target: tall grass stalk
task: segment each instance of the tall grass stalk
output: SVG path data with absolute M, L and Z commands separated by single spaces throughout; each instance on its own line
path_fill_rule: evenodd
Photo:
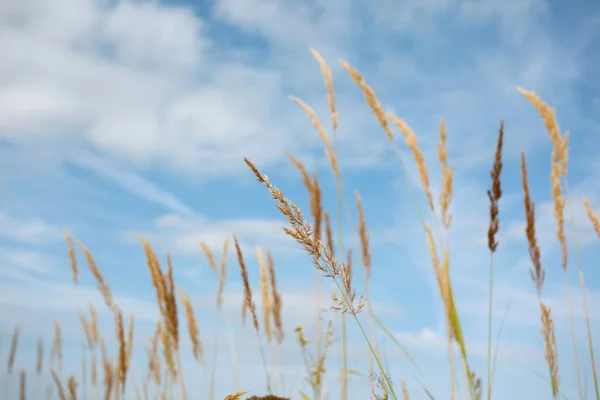
M 595 359 L 593 340 L 589 315 L 589 311 L 587 303 L 587 299 L 585 282 L 581 260 L 581 256 L 579 247 L 578 232 L 575 222 L 575 218 L 571 198 L 567 177 L 564 177 L 566 195 L 567 201 L 573 233 L 575 250 L 576 254 L 583 306 L 586 324 L 586 330 L 593 378 L 596 400 L 600 400 L 600 393 L 597 373 Z

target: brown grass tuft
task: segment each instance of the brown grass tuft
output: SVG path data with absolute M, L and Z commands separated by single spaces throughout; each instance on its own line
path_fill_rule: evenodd
M 498 244 L 496 237 L 499 229 L 498 208 L 498 202 L 502 195 L 500 175 L 502 170 L 502 151 L 503 145 L 504 125 L 502 120 L 499 131 L 498 138 L 493 167 L 491 172 L 492 184 L 491 190 L 486 191 L 490 200 L 490 223 L 488 231 L 488 247 L 493 254 L 496 251 Z

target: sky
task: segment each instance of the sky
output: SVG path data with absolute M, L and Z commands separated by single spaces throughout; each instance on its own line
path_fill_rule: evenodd
M 236 233 L 244 252 L 257 302 L 259 273 L 256 248 L 271 249 L 274 255 L 286 334 L 283 362 L 268 362 L 273 376 L 284 375 L 286 384 L 279 393 L 296 398 L 302 389 L 303 361 L 292 330 L 301 324 L 314 339 L 315 303 L 315 270 L 308 255 L 280 230 L 285 222 L 268 194 L 242 162 L 247 156 L 290 198 L 308 213 L 307 196 L 299 175 L 285 154 L 289 150 L 320 176 L 325 207 L 336 216 L 336 188 L 318 135 L 304 112 L 289 99 L 294 95 L 313 107 L 331 134 L 322 71 L 308 49 L 315 48 L 331 66 L 339 115 L 338 148 L 346 202 L 355 224 L 354 189 L 361 193 L 374 257 L 370 287 L 375 311 L 411 353 L 425 373 L 420 377 L 389 339 L 382 342 L 395 386 L 405 379 L 413 399 L 425 398 L 421 382 L 439 399 L 450 398 L 443 312 L 423 229 L 393 149 L 364 100 L 361 92 L 337 60 L 342 59 L 360 70 L 386 109 L 405 119 L 416 134 L 428 165 L 434 194 L 439 193 L 441 173 L 436 156 L 440 119 L 447 124 L 449 161 L 455 172 L 450 251 L 452 282 L 472 364 L 479 376 L 486 376 L 489 201 L 486 194 L 500 120 L 505 125 L 499 243 L 495 258 L 494 333 L 508 308 L 499 347 L 494 394 L 497 399 L 548 399 L 550 393 L 540 332 L 539 310 L 524 233 L 524 214 L 519 164 L 521 148 L 527 155 L 531 193 L 536 205 L 536 226 L 547 279 L 541 296 L 551 306 L 555 322 L 563 393 L 577 397 L 568 309 L 550 192 L 550 141 L 537 111 L 516 91 L 517 85 L 537 93 L 556 110 L 561 130 L 570 132 L 569 184 L 579 247 L 576 252 L 570 216 L 566 228 L 571 252 L 568 270 L 581 368 L 588 396 L 593 390 L 576 255 L 581 256 L 596 352 L 600 352 L 600 300 L 599 243 L 580 200 L 584 195 L 600 213 L 599 117 L 600 5 L 590 0 L 567 2 L 536 0 L 382 0 L 374 4 L 352 0 L 222 0 L 208 1 L 9 0 L 0 2 L 0 306 L 3 359 L 15 325 L 23 330 L 16 368 L 33 369 L 36 337 L 41 334 L 50 343 L 54 319 L 61 322 L 65 343 L 74 343 L 65 354 L 65 372 L 79 374 L 81 336 L 78 317 L 88 299 L 98 305 L 103 335 L 111 338 L 114 327 L 89 271 L 83 267 L 78 288 L 71 281 L 64 228 L 90 249 L 125 313 L 136 314 L 136 374 L 144 366 L 144 348 L 157 320 L 155 300 L 139 237 L 144 236 L 162 257 L 172 254 L 177 282 L 193 298 L 209 368 L 199 369 L 185 350 L 182 357 L 191 395 L 204 394 L 215 347 L 218 351 L 216 395 L 219 399 L 236 389 L 231 372 L 236 358 L 240 369 L 238 388 L 260 395 L 266 391 L 257 339 L 251 328 L 240 326 L 242 283 L 233 252 L 230 256 L 224 308 L 228 323 L 216 324 L 215 299 L 218 279 L 208 267 L 197 240 L 205 241 L 218 255 L 224 239 Z M 351 398 L 365 398 L 370 391 L 367 347 L 355 324 L 349 323 L 349 366 L 363 375 L 350 377 Z M 329 361 L 326 388 L 331 400 L 339 394 L 340 352 L 336 341 Z M 339 323 L 339 316 L 328 308 L 332 281 L 324 279 L 323 318 Z M 418 187 L 418 175 L 409 151 L 397 138 L 412 183 Z M 29 381 L 29 393 L 39 393 L 51 380 L 46 376 Z M 16 396 L 17 377 L 2 373 L 4 389 Z M 351 226 L 345 218 L 343 230 L 347 245 L 355 245 Z M 359 318 L 369 327 L 366 313 Z

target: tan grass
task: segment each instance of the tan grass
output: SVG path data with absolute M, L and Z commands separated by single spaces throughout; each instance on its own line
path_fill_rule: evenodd
M 71 400 L 77 400 L 77 382 L 74 376 L 70 375 L 67 381 L 67 385 Z
M 545 358 L 549 366 L 551 377 L 553 397 L 556 399 L 558 396 L 560 384 L 559 369 L 557 344 L 556 343 L 555 330 L 554 323 L 552 318 L 551 309 L 542 302 L 541 305 L 541 317 L 542 323 L 541 332 L 544 340 L 545 348 Z
M 185 313 L 188 325 L 188 331 L 192 345 L 192 352 L 194 357 L 197 362 L 202 362 L 203 348 L 202 341 L 201 341 L 198 327 L 194 311 L 192 304 L 188 295 L 181 290 L 179 290 L 179 294 Z
M 198 241 L 198 243 L 201 247 L 205 255 L 210 267 L 213 271 L 213 272 L 217 273 L 217 264 L 215 260 L 214 256 L 210 248 L 206 243 L 202 241 Z
M 282 302 L 281 295 L 277 289 L 277 282 L 273 259 L 270 250 L 267 250 L 267 259 L 271 291 L 272 303 L 273 305 L 271 309 L 275 328 L 275 332 L 276 340 L 281 344 L 284 338 L 284 334 L 282 316 Z
M 239 243 L 235 234 L 233 236 L 239 265 L 244 286 L 244 302 L 245 306 L 251 313 L 253 320 L 253 324 L 256 331 L 259 332 L 259 325 L 257 316 L 255 303 L 253 301 L 252 296 L 252 292 L 249 281 L 247 269 Z
M 114 310 L 115 305 L 109 285 L 105 281 L 103 275 L 97 265 L 92 255 L 84 245 L 83 243 L 79 242 L 77 243 L 84 254 L 89 268 L 93 275 L 96 280 L 99 289 L 104 299 L 106 304 L 109 309 Z
M 586 209 L 589 218 L 597 235 L 600 237 L 600 221 L 597 216 L 597 215 L 591 207 L 588 201 L 584 196 L 583 198 L 583 203 Z
M 269 284 L 267 266 L 264 257 L 262 248 L 258 247 L 257 250 L 257 255 L 260 271 L 260 280 L 261 302 L 263 314 L 263 330 L 269 343 L 272 341 L 273 335 L 271 327 L 271 310 L 272 306 L 269 294 Z
M 453 168 L 448 165 L 447 136 L 444 119 L 440 123 L 439 135 L 440 133 L 440 141 L 438 145 L 438 156 L 442 170 L 442 189 L 439 200 L 439 203 L 441 211 L 442 222 L 445 228 L 449 229 L 450 227 L 452 216 L 449 212 L 450 205 L 452 200 L 453 190 Z
M 381 105 L 374 91 L 365 81 L 360 72 L 352 67 L 346 62 L 342 60 L 338 60 L 342 66 L 350 75 L 353 80 L 358 84 L 362 91 L 368 104 L 372 109 L 384 132 L 390 141 L 394 141 L 394 136 L 388 121 Z
M 59 367 L 59 371 L 62 371 L 62 347 L 61 332 L 61 328 L 59 322 L 55 320 L 54 323 L 54 337 L 50 355 L 50 368 L 54 369 L 54 363 L 56 359 L 58 359 Z
M 310 51 L 319 64 L 325 81 L 325 85 L 327 90 L 327 98 L 330 111 L 331 115 L 332 127 L 334 131 L 337 129 L 338 119 L 338 115 L 336 109 L 335 95 L 333 83 L 333 79 L 331 70 L 326 62 L 318 52 L 314 49 L 310 47 Z
M 406 400 L 410 400 L 410 398 L 408 390 L 406 384 L 406 383 L 403 378 L 401 381 L 402 392 L 403 394 L 403 399 Z
M 27 397 L 26 392 L 26 372 L 24 369 L 20 371 L 19 386 L 19 399 L 22 400 L 26 400 Z
M 358 229 L 362 251 L 362 260 L 367 276 L 367 280 L 371 275 L 371 254 L 369 248 L 369 237 L 367 229 L 366 224 L 363 207 L 362 206 L 362 200 L 358 191 L 355 191 L 355 196 L 357 205 L 358 215 Z
M 36 370 L 36 374 L 39 375 L 41 374 L 43 367 L 44 352 L 43 343 L 43 339 L 41 336 L 38 338 L 37 351 Z
M 220 275 L 217 294 L 217 308 L 220 309 L 222 305 L 223 299 L 223 293 L 227 276 L 227 257 L 228 251 L 229 237 L 224 240 L 221 256 L 220 268 Z
M 68 230 L 65 230 L 64 233 L 68 248 L 68 254 L 71 264 L 72 279 L 75 284 L 78 284 L 78 269 L 76 257 L 73 243 L 72 239 Z
M 337 160 L 335 152 L 332 146 L 330 141 L 329 136 L 321 123 L 318 118 L 315 111 L 303 101 L 295 97 L 291 97 L 292 101 L 299 105 L 307 114 L 313 125 L 319 134 L 321 139 L 325 146 L 325 152 L 328 159 L 330 163 L 331 168 L 337 178 L 340 176 L 340 171 Z
M 67 400 L 67 397 L 64 388 L 60 379 L 54 370 L 52 370 L 51 373 L 52 376 L 56 386 L 60 400 Z
M 537 241 L 535 229 L 535 207 L 530 195 L 527 173 L 527 168 L 525 154 L 522 150 L 521 153 L 521 166 L 522 182 L 524 194 L 524 200 L 526 215 L 526 227 L 525 231 L 529 246 L 529 253 L 533 266 L 530 275 L 540 296 L 545 277 L 545 272 L 542 268 L 540 250 Z
M 327 243 L 327 251 L 331 253 L 331 254 L 335 254 L 335 247 L 333 237 L 332 229 L 331 225 L 330 216 L 328 212 L 325 212 L 325 224 Z
M 559 165 L 559 170 L 561 175 L 566 175 L 568 158 L 567 145 L 568 135 L 561 137 L 559 128 L 555 116 L 555 111 L 539 98 L 535 92 L 526 90 L 519 87 L 516 90 L 523 95 L 538 111 L 543 118 L 547 131 L 554 146 L 556 153 L 557 162 Z
M 406 122 L 391 113 L 386 114 L 390 119 L 399 129 L 404 135 L 406 144 L 410 149 L 417 164 L 422 187 L 427 199 L 431 211 L 435 211 L 435 208 L 430 187 L 428 171 L 422 152 L 418 144 L 416 136 L 414 133 L 406 123 Z

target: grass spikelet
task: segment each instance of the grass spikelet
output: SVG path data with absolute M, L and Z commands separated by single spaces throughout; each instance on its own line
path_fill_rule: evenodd
M 313 174 L 312 184 L 311 199 L 310 203 L 311 213 L 313 217 L 313 225 L 314 229 L 313 236 L 315 241 L 321 241 L 321 236 L 322 216 L 323 210 L 321 201 L 321 190 L 316 170 Z
M 303 183 L 307 191 L 310 193 L 312 192 L 312 181 L 303 163 L 296 157 L 290 152 L 286 152 L 288 157 L 296 169 L 300 172 Z
M 564 230 L 564 211 L 565 199 L 562 193 L 560 179 L 560 167 L 557 153 L 556 150 L 552 152 L 551 183 L 552 181 L 552 193 L 555 217 L 557 224 L 557 237 L 561 246 L 562 256 L 562 266 L 565 271 L 567 269 L 568 261 L 568 252 L 566 238 Z
M 545 348 L 545 358 L 549 367 L 552 386 L 552 391 L 554 399 L 558 398 L 560 383 L 558 357 L 558 353 L 555 334 L 555 329 L 551 313 L 551 309 L 544 303 L 541 303 L 541 319 L 542 323 L 541 332 L 544 340 Z
M 202 241 L 198 241 L 198 243 L 201 247 L 204 254 L 208 262 L 210 267 L 213 271 L 213 272 L 217 273 L 217 264 L 215 260 L 214 256 L 210 248 L 206 243 Z
M 262 248 L 257 248 L 257 257 L 259 265 L 260 271 L 260 279 L 261 301 L 263 312 L 263 329 L 269 343 L 272 341 L 271 318 L 271 309 L 272 307 L 269 295 L 269 283 L 266 263 L 264 257 Z
M 103 362 L 104 372 L 104 383 L 105 387 L 104 400 L 110 400 L 110 398 L 115 380 L 114 379 L 113 367 L 109 361 L 105 359 Z M 57 378 L 54 379 L 57 380 Z
M 556 153 L 557 161 L 560 166 L 559 169 L 561 175 L 566 175 L 567 167 L 567 136 L 561 139 L 559 128 L 555 118 L 555 110 L 542 101 L 540 97 L 535 92 L 526 90 L 517 86 L 517 91 L 525 97 L 537 110 L 542 117 L 547 131 L 554 146 Z
M 406 400 L 410 400 L 410 398 L 408 390 L 406 384 L 406 383 L 403 378 L 401 381 L 401 386 L 403 395 L 403 399 Z
M 69 377 L 67 381 L 67 385 L 71 400 L 77 400 L 77 382 L 74 376 L 73 375 L 69 376 Z
M 529 254 L 534 268 L 531 271 L 531 277 L 536 286 L 539 295 L 540 296 L 545 277 L 545 272 L 542 268 L 540 250 L 537 241 L 535 230 L 535 207 L 534 203 L 531 199 L 528 182 L 525 153 L 521 150 L 521 164 L 522 182 L 524 194 L 524 202 L 526 214 L 526 227 L 525 231 L 529 246 Z
M 60 400 L 67 400 L 67 397 L 63 386 L 58 376 L 54 370 L 52 370 L 51 373 L 52 376 L 56 386 Z
M 188 331 L 192 345 L 193 356 L 198 363 L 202 361 L 203 346 L 200 337 L 197 323 L 192 305 L 189 296 L 181 290 L 179 290 L 179 295 L 183 305 L 188 325 Z
M 44 355 L 43 350 L 43 339 L 41 336 L 38 338 L 37 349 L 36 370 L 37 375 L 41 374 L 43 367 L 43 359 Z
M 227 259 L 229 238 L 227 237 L 224 242 L 222 250 L 220 266 L 220 276 L 217 294 L 217 308 L 220 309 L 222 305 L 223 297 L 223 293 L 227 276 Z
M 253 320 L 253 324 L 256 331 L 259 332 L 259 325 L 256 311 L 256 307 L 253 301 L 252 296 L 252 292 L 249 281 L 247 269 L 245 263 L 241 249 L 239 243 L 235 234 L 233 236 L 239 265 L 244 286 L 244 300 L 245 306 L 251 313 Z
M 71 237 L 69 231 L 65 229 L 64 234 L 67 243 L 68 249 L 68 254 L 71 264 L 71 269 L 73 282 L 77 285 L 78 283 L 78 267 L 73 242 Z
M 442 222 L 447 231 L 450 227 L 452 216 L 449 212 L 450 205 L 452 200 L 453 191 L 453 168 L 449 167 L 448 163 L 447 140 L 447 134 L 444 119 L 440 123 L 440 141 L 438 145 L 438 156 L 442 169 L 442 191 L 440 195 L 439 202 L 441 210 Z
M 51 350 L 49 364 L 50 362 L 50 368 L 54 370 L 54 364 L 57 357 L 59 361 L 59 371 L 63 370 L 62 369 L 62 348 L 61 331 L 60 324 L 55 319 L 54 324 L 54 335 L 53 342 Z
M 493 291 L 494 255 L 499 244 L 496 238 L 499 228 L 499 211 L 498 204 L 502 194 L 500 177 L 502 169 L 502 156 L 504 129 L 504 124 L 501 120 L 493 166 L 491 172 L 491 188 L 487 192 L 490 203 L 490 222 L 488 230 L 488 247 L 490 251 L 489 284 L 488 321 L 487 365 L 487 399 L 491 400 L 493 381 L 491 348 L 492 344 L 492 321 Z
M 120 389 L 123 394 L 125 391 L 127 372 L 127 346 L 125 338 L 125 331 L 124 324 L 123 315 L 121 310 L 116 310 L 114 314 L 116 329 L 116 333 L 118 344 L 118 359 L 116 371 L 117 377 L 117 384 Z
M 591 207 L 588 201 L 584 196 L 582 200 L 585 207 L 589 218 L 598 236 L 600 237 L 600 221 L 597 216 L 597 215 Z
M 491 173 L 492 184 L 491 189 L 487 191 L 488 197 L 490 200 L 490 223 L 488 231 L 488 249 L 493 253 L 496 251 L 498 244 L 496 237 L 499 229 L 498 208 L 498 202 L 502 195 L 500 176 L 502 169 L 502 153 L 504 129 L 504 125 L 501 121 L 498 137 L 497 145 L 494 160 L 494 164 Z
M 112 310 L 116 307 L 113 299 L 112 294 L 108 285 L 105 281 L 103 275 L 97 265 L 92 255 L 84 245 L 79 241 L 78 244 L 85 256 L 89 268 L 97 282 L 100 291 L 103 297 L 108 308 Z
M 240 400 L 243 395 L 249 392 L 247 391 L 243 391 L 245 392 L 240 392 L 226 396 L 224 400 Z
M 276 330 L 275 332 L 276 340 L 281 344 L 284 338 L 282 316 L 282 303 L 281 296 L 277 288 L 277 283 L 273 259 L 270 250 L 267 249 L 267 260 L 269 275 L 271 291 L 272 303 L 273 305 L 271 309 L 273 317 L 274 325 Z
M 25 369 L 20 371 L 19 388 L 19 399 L 22 400 L 26 400 L 27 396 L 26 395 L 26 373 Z
M 394 136 L 388 121 L 382 107 L 373 90 L 365 81 L 359 71 L 353 68 L 346 62 L 340 59 L 339 61 L 342 66 L 350 75 L 353 80 L 358 84 L 362 91 L 368 104 L 372 109 L 384 132 L 390 141 L 394 141 Z
M 427 198 L 430 209 L 434 211 L 435 209 L 431 192 L 430 187 L 428 171 L 423 155 L 418 145 L 416 136 L 406 123 L 406 122 L 397 117 L 393 113 L 388 113 L 388 116 L 404 135 L 406 144 L 410 148 L 417 165 L 423 190 Z
M 325 212 L 325 225 L 327 241 L 327 251 L 331 253 L 331 254 L 335 254 L 335 249 L 332 230 L 329 212 Z
M 332 127 L 334 131 L 337 129 L 338 117 L 336 109 L 335 96 L 334 92 L 333 79 L 331 70 L 326 62 L 318 52 L 314 48 L 309 48 L 310 52 L 317 61 L 318 62 L 325 81 L 325 85 L 327 90 L 327 96 L 328 104 L 330 111 L 331 115 Z
M 362 205 L 362 200 L 358 191 L 355 191 L 355 196 L 357 205 L 358 213 L 359 224 L 358 228 L 362 251 L 362 259 L 363 265 L 366 271 L 367 279 L 369 279 L 371 275 L 371 254 L 369 248 L 369 237 L 366 225 L 364 213 Z
M 331 142 L 327 133 L 317 116 L 315 111 L 303 101 L 295 97 L 291 97 L 291 100 L 300 106 L 307 114 L 313 125 L 319 134 L 325 146 L 325 152 L 328 159 L 330 163 L 331 168 L 335 176 L 339 178 L 340 172 L 335 152 L 331 144 Z

